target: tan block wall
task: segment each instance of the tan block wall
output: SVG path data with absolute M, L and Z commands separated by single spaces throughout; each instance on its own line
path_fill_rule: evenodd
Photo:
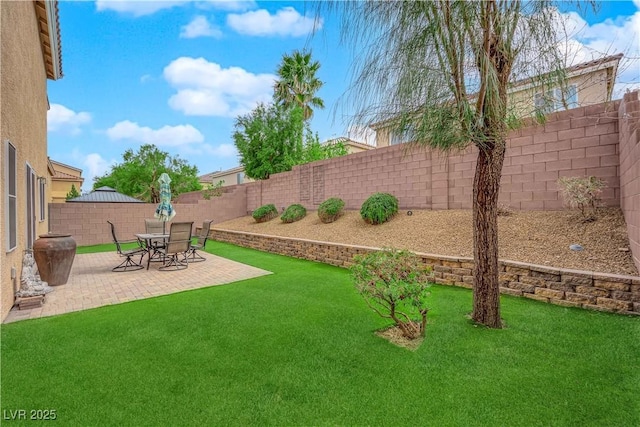
M 2 173 L 2 195 L 3 199 L 0 203 L 2 259 L 0 266 L 0 318 L 4 319 L 14 302 L 14 292 L 19 286 L 23 252 L 26 248 L 26 163 L 30 165 L 38 176 L 48 176 L 47 167 L 47 136 L 46 129 L 47 99 L 46 76 L 34 6 L 31 1 L 4 2 L 0 3 L 0 37 L 2 44 L 0 63 L 0 139 L 2 143 L 1 157 Z M 17 150 L 17 212 L 18 216 L 17 233 L 17 248 L 7 253 L 6 236 L 7 238 L 5 199 L 7 188 L 5 180 L 5 140 L 10 140 Z M 47 233 L 48 223 L 38 221 L 39 199 L 36 195 L 36 234 Z M 16 268 L 16 280 L 11 278 L 11 268 Z
M 545 267 L 503 260 L 499 262 L 501 293 L 518 296 L 567 307 L 574 307 L 625 314 L 640 315 L 640 277 L 615 275 Z M 376 248 L 270 236 L 216 229 L 209 232 L 212 239 L 272 253 L 321 262 L 346 268 L 352 264 L 354 256 L 380 250 Z M 463 287 L 471 289 L 473 285 L 472 273 L 474 266 L 474 258 L 460 258 L 418 253 L 424 263 L 433 267 L 436 283 Z
M 64 203 L 64 204 L 49 204 L 50 220 L 50 227 L 52 232 L 72 234 L 78 245 L 92 245 L 112 242 L 108 221 L 113 222 L 116 227 L 117 236 L 119 240 L 135 239 L 135 233 L 144 233 L 144 220 L 153 218 L 157 205 L 148 203 Z M 214 197 L 210 200 L 196 200 L 192 202 L 174 203 L 176 215 L 172 221 L 194 221 L 193 234 L 196 227 L 201 227 L 204 220 L 212 219 L 214 224 L 229 220 L 246 214 L 246 192 L 244 188 L 240 187 L 233 192 L 224 194 L 220 197 Z M 167 222 L 167 232 L 170 226 Z
M 629 239 L 635 265 L 640 271 L 640 107 L 639 92 L 636 91 L 625 95 L 619 109 L 620 123 L 620 175 L 621 189 L 620 204 L 626 220 Z
M 396 195 L 402 209 L 471 209 L 473 182 L 477 153 L 475 146 L 449 155 L 427 149 L 412 149 L 406 143 L 294 167 L 292 171 L 274 175 L 267 180 L 247 184 L 247 207 L 250 212 L 263 204 L 274 203 L 279 209 L 299 202 L 309 209 L 316 209 L 320 203 L 330 197 L 340 197 L 346 202 L 346 209 L 359 209 L 364 200 L 375 192 L 388 192 Z M 544 125 L 532 125 L 513 132 L 508 136 L 500 198 L 501 202 L 519 210 L 553 210 L 562 208 L 562 201 L 555 181 L 562 176 L 596 176 L 607 181 L 607 188 L 601 197 L 608 206 L 618 206 L 620 196 L 617 110 L 620 103 L 616 102 L 579 108 L 549 115 Z

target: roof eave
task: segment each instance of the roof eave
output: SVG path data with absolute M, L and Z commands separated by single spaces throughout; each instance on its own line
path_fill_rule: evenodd
M 38 22 L 38 30 L 40 38 L 45 70 L 47 78 L 53 80 L 57 80 L 63 77 L 59 22 L 58 4 L 58 0 L 35 0 L 34 5 Z
M 49 37 L 52 49 L 53 75 L 52 79 L 56 80 L 62 77 L 61 55 L 60 36 L 58 6 L 57 0 L 45 2 L 47 13 L 49 33 Z

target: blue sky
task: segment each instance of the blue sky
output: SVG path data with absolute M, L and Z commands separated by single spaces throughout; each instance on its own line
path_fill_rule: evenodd
M 360 141 L 364 138 L 342 118 L 339 98 L 348 89 L 353 52 L 341 45 L 339 23 L 336 16 L 320 16 L 317 33 L 311 37 L 315 8 L 304 2 L 218 1 L 63 1 L 59 2 L 64 78 L 47 84 L 51 108 L 48 115 L 48 150 L 50 158 L 82 169 L 85 180 L 84 191 L 90 190 L 93 177 L 104 174 L 113 164 L 121 161 L 124 151 L 149 143 L 198 167 L 199 175 L 239 165 L 232 137 L 234 118 L 248 112 L 260 101 L 268 101 L 271 97 L 275 72 L 284 54 L 303 49 L 311 50 L 314 58 L 321 63 L 319 78 L 325 83 L 319 94 L 327 108 L 316 112 L 311 125 L 323 140 L 338 136 L 349 136 Z M 602 2 L 599 13 L 582 16 L 568 9 L 562 14 L 575 28 L 567 45 L 577 63 L 603 55 L 623 52 L 627 55 L 619 73 L 618 96 L 628 87 L 638 87 L 640 82 L 640 0 Z

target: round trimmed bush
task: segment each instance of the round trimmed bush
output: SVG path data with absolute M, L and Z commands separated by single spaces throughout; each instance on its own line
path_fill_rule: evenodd
M 398 201 L 396 197 L 388 193 L 375 193 L 364 202 L 361 207 L 360 214 L 364 221 L 370 224 L 381 224 L 392 218 L 398 211 Z
M 322 223 L 330 223 L 335 221 L 342 215 L 342 211 L 344 207 L 345 203 L 342 199 L 338 198 L 329 198 L 320 204 L 318 210 L 318 215 Z
M 307 212 L 305 207 L 299 204 L 294 204 L 289 206 L 281 216 L 281 220 L 285 223 L 291 223 L 300 220 L 306 216 Z
M 252 215 L 256 222 L 260 223 L 268 221 L 278 216 L 278 211 L 274 204 L 268 204 L 260 207 L 253 212 Z

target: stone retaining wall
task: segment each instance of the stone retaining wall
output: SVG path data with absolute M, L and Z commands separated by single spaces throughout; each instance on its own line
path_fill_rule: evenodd
M 508 261 L 500 261 L 500 279 L 501 293 L 518 296 L 567 307 L 574 307 L 625 314 L 640 315 L 640 277 L 619 275 L 555 268 Z M 258 250 L 345 267 L 351 266 L 354 255 L 365 254 L 380 249 L 369 247 L 273 236 L 217 229 L 213 228 L 209 234 L 212 239 Z M 472 258 L 451 257 L 421 253 L 417 253 L 425 263 L 433 267 L 436 283 L 463 287 L 471 289 L 473 284 L 473 275 L 474 262 Z

